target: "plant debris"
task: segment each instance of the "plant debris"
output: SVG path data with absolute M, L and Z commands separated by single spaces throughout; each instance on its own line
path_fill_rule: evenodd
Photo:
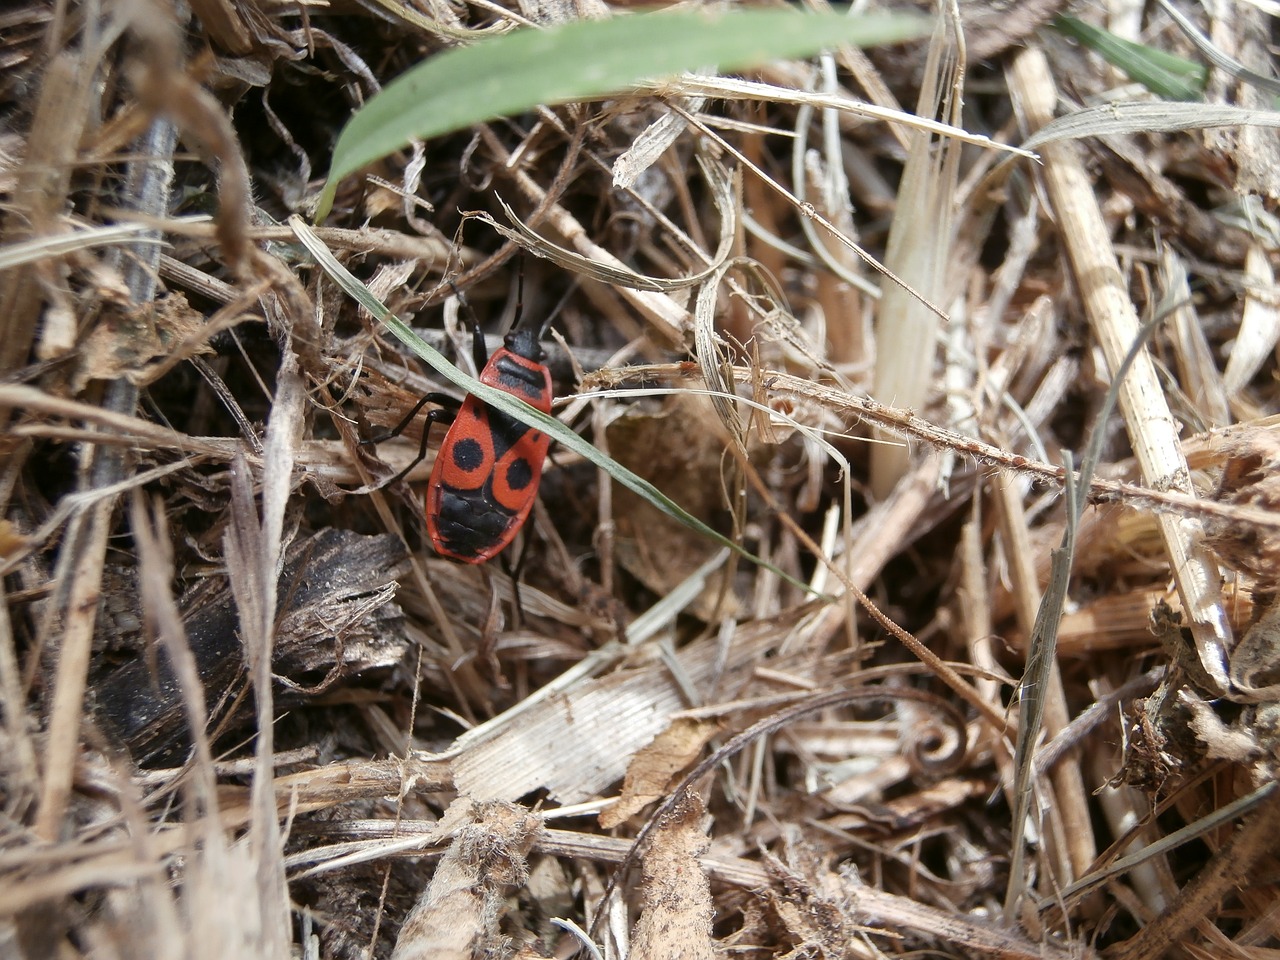
M 707 69 L 497 119 L 483 103 L 518 95 L 524 70 L 592 70 L 591 55 L 500 65 L 444 93 L 479 110 L 470 126 L 414 140 L 327 184 L 339 135 L 353 115 L 416 65 L 513 30 L 639 16 L 626 5 L 161 2 L 73 5 L 21 0 L 0 13 L 0 504 L 0 955 L 8 957 L 645 958 L 957 957 L 1060 958 L 1269 957 L 1280 945 L 1280 412 L 1280 141 L 1267 62 L 1275 20 L 1264 4 L 1094 4 L 1053 25 L 1062 3 L 941 7 L 928 40 L 835 51 L 719 76 Z M 547 320 L 556 417 L 608 459 L 564 436 L 547 461 L 532 514 L 508 553 L 484 565 L 456 564 L 431 553 L 422 496 L 443 431 L 419 417 L 391 435 L 420 397 L 460 394 L 338 285 L 304 231 L 427 343 L 467 371 L 477 321 L 491 352 L 518 319 Z M 627 469 L 724 539 L 714 542 L 612 475 Z M 1176 75 L 1187 102 L 1165 103 L 1134 79 Z M 1074 472 L 1093 437 L 1102 456 L 1083 485 Z M 1086 44 L 1112 37 L 1107 61 Z

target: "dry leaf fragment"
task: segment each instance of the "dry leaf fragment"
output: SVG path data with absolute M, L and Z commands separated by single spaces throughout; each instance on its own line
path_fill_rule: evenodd
M 1233 398 L 1242 392 L 1262 368 L 1268 357 L 1273 355 L 1277 343 L 1280 339 L 1280 290 L 1267 255 L 1259 244 L 1250 244 L 1245 263 L 1246 284 L 1239 327 L 1223 373 L 1223 389 Z
M 30 539 L 21 533 L 16 525 L 7 519 L 0 519 L 0 559 L 9 560 L 29 548 Z
M 1213 498 L 1222 503 L 1280 512 L 1280 440 L 1274 432 L 1261 429 L 1245 429 L 1223 446 L 1228 459 Z M 1225 565 L 1249 574 L 1264 585 L 1273 586 L 1280 581 L 1280 536 L 1250 522 L 1213 518 L 1204 521 L 1206 544 Z
M 715 526 L 725 504 L 724 458 L 727 441 L 707 398 L 680 394 L 667 399 L 660 414 L 646 415 L 633 410 L 608 426 L 609 447 L 620 463 L 653 483 L 691 514 Z M 664 514 L 627 489 L 614 490 L 614 515 L 617 526 L 617 560 L 628 572 L 656 594 L 664 596 L 710 558 L 720 548 Z M 719 577 L 711 579 L 702 595 L 689 607 L 689 612 L 706 620 L 719 615 L 733 617 L 739 601 L 731 594 L 723 594 Z
M 686 794 L 654 832 L 651 845 L 643 858 L 644 909 L 633 933 L 631 960 L 711 960 L 715 956 L 711 937 L 714 914 L 708 879 L 697 859 L 710 845 L 702 826 L 705 809 L 701 798 L 694 794 Z
M 687 708 L 687 700 L 668 667 L 658 660 L 646 660 L 642 650 L 628 665 L 605 676 L 580 678 L 545 700 L 521 705 L 457 738 L 452 770 L 459 791 L 475 797 L 517 799 L 534 790 L 545 789 L 552 799 L 569 805 L 597 796 L 625 776 L 631 757 L 649 744 L 667 726 L 672 715 Z M 693 643 L 676 653 L 678 668 L 698 690 L 705 690 L 718 681 L 724 690 L 746 681 L 761 659 L 772 651 L 804 613 L 801 608 L 781 618 L 737 633 L 727 659 L 722 658 L 715 635 Z
M 499 801 L 477 802 L 462 796 L 448 808 L 441 822 L 457 830 L 429 885 L 404 922 L 391 960 L 471 960 L 475 957 L 501 958 L 515 954 L 514 946 L 500 933 L 498 924 L 509 886 L 522 885 L 527 879 L 526 857 L 542 829 L 542 821 L 520 805 Z
M 1204 745 L 1207 757 L 1218 759 L 1223 759 L 1240 764 L 1248 763 L 1258 755 L 1259 746 L 1251 734 L 1235 725 L 1227 725 L 1208 703 L 1184 689 L 1178 697 L 1191 712 L 1190 728 Z
M 627 771 L 621 796 L 615 803 L 600 813 L 599 822 L 602 829 L 613 829 L 648 804 L 666 795 L 674 780 L 692 765 L 708 741 L 722 729 L 722 724 L 711 718 L 678 717 L 651 742 L 634 755 Z
M 206 328 L 205 317 L 190 306 L 183 294 L 174 293 L 150 303 L 123 308 L 113 314 L 114 322 L 99 323 L 82 344 L 81 359 L 73 386 L 78 391 L 91 379 L 110 380 L 123 376 L 136 385 L 145 386 L 152 382 L 151 369 L 158 360 L 160 368 L 169 369 L 168 358 L 178 343 L 187 343 L 187 355 L 215 353 L 199 334 Z
M 856 941 L 860 933 L 875 932 L 884 935 L 886 930 L 871 930 L 856 921 L 850 908 L 846 879 L 833 869 L 826 856 L 808 840 L 796 825 L 785 825 L 782 832 L 783 848 L 782 860 L 770 852 L 765 863 L 778 880 L 777 887 L 770 891 L 769 902 L 795 944 L 790 956 L 842 957 L 849 955 L 849 945 Z

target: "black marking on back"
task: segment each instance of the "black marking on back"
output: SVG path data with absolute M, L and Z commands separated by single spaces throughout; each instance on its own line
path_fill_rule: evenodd
M 499 354 L 495 359 L 495 368 L 498 375 L 498 386 L 505 391 L 515 394 L 519 393 L 534 401 L 542 399 L 546 386 L 545 373 L 541 367 L 532 368 L 521 363 L 509 356 Z
M 485 406 L 493 447 L 494 462 L 500 461 L 504 455 L 524 437 L 535 429 L 492 407 Z

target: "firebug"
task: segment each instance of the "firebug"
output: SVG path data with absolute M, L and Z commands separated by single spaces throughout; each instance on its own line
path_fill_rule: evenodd
M 546 435 L 472 396 L 466 397 L 437 454 L 425 495 L 427 529 L 436 551 L 442 555 L 466 563 L 483 563 L 498 554 L 513 540 L 527 518 L 535 499 L 550 441 Z M 553 397 L 551 379 L 536 331 L 518 328 L 505 336 L 504 345 L 481 366 L 479 381 L 522 399 L 536 409 L 549 414 Z
M 439 450 L 423 497 L 427 531 L 438 554 L 463 563 L 478 564 L 494 558 L 512 542 L 529 515 L 536 496 L 551 438 L 469 394 L 461 403 L 449 395 L 431 393 L 422 398 L 388 437 L 400 433 L 429 401 L 441 407 L 429 413 L 418 458 L 388 482 L 400 479 L 424 457 L 431 424 L 453 418 Z M 550 413 L 553 396 L 551 378 L 537 331 L 518 325 L 504 337 L 504 345 L 489 356 L 479 324 L 473 325 L 473 354 L 480 382 L 517 397 L 543 413 Z

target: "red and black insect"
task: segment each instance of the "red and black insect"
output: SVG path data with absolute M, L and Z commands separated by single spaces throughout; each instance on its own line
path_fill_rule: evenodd
M 465 398 L 437 454 L 424 499 L 428 533 L 438 554 L 463 562 L 479 564 L 497 555 L 515 538 L 533 506 L 550 440 L 545 434 L 484 403 L 475 396 Z M 551 413 L 552 383 L 536 331 L 518 328 L 507 335 L 502 346 L 480 367 L 479 381 L 517 397 L 543 413 Z M 483 350 L 483 337 L 478 337 L 479 348 Z
M 418 458 L 388 482 L 400 479 L 424 457 L 431 423 L 453 419 L 438 452 L 426 491 L 424 507 L 429 536 L 438 554 L 460 562 L 478 564 L 493 558 L 511 543 L 530 514 L 551 440 L 545 434 L 490 406 L 473 395 L 460 402 L 448 395 L 431 393 L 421 399 L 388 437 L 400 433 L 429 401 L 442 407 L 429 413 Z M 481 329 L 473 326 L 473 353 L 480 382 L 519 398 L 544 413 L 551 413 L 552 384 L 537 330 L 517 327 L 504 338 L 504 346 L 488 357 Z

